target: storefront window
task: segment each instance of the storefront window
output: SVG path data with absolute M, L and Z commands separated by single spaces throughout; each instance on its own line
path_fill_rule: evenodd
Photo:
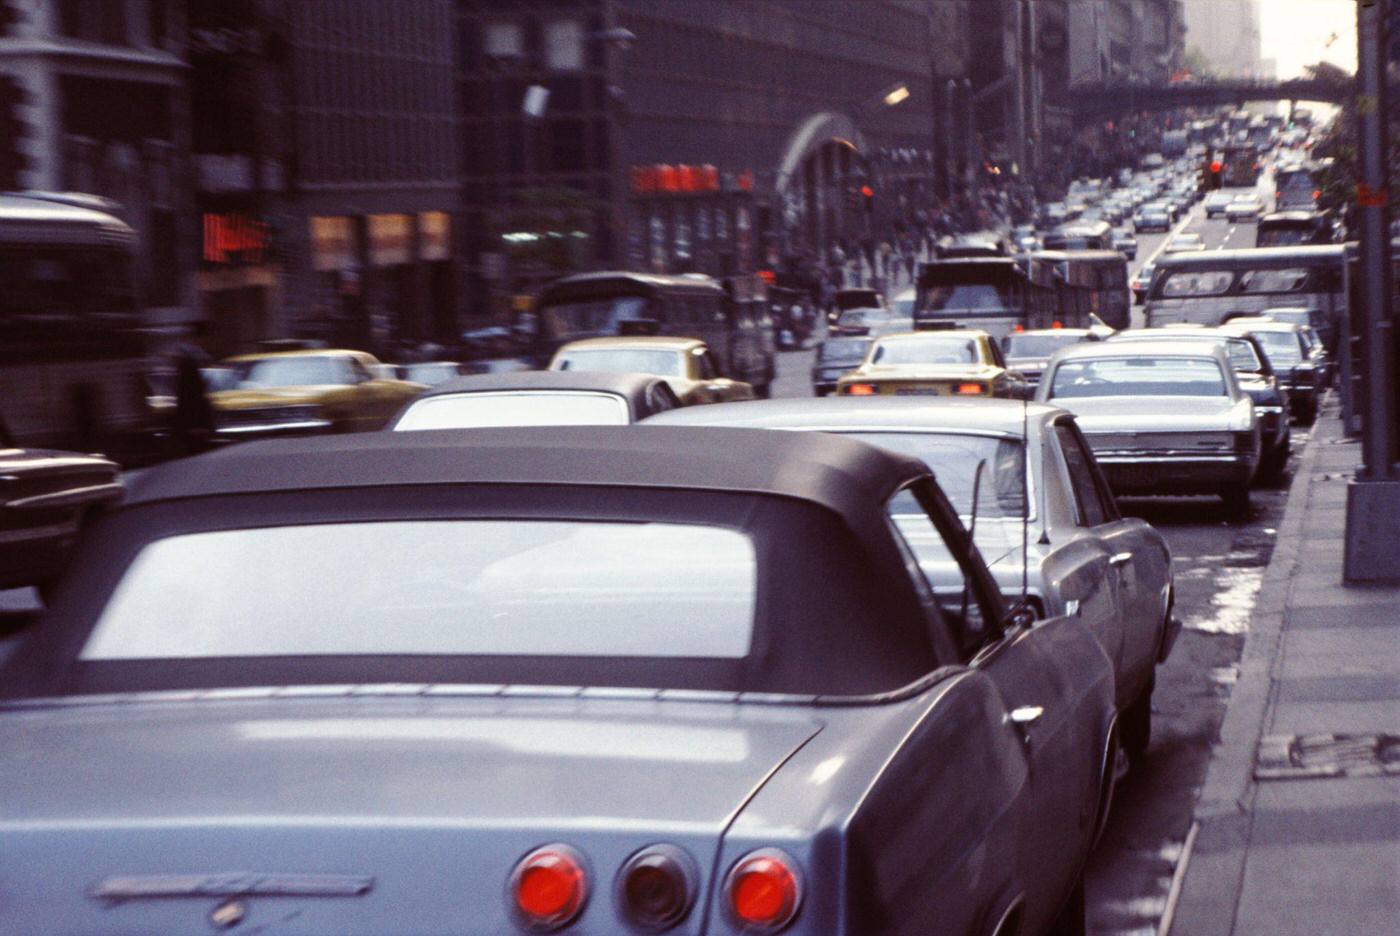
M 675 208 L 674 229 L 674 257 L 679 262 L 688 262 L 692 256 L 691 225 L 689 214 L 689 205 L 680 205 Z
M 667 253 L 666 226 L 665 220 L 658 214 L 653 214 L 650 219 L 650 242 L 651 266 L 654 271 L 660 272 L 666 269 L 668 260 Z

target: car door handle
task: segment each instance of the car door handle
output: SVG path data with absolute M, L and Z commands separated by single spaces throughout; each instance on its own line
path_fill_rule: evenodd
M 1111 556 L 1108 561 L 1110 566 L 1116 567 L 1120 567 L 1131 561 L 1132 557 L 1132 552 L 1120 552 Z
M 1029 726 L 1038 720 L 1044 713 L 1043 707 L 1035 705 L 1025 705 L 1014 708 L 1003 716 L 1003 723 L 1012 725 L 1019 735 L 1024 746 L 1030 746 Z

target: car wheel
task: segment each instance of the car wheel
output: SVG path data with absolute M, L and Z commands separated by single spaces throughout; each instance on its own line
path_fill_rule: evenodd
M 1243 483 L 1229 486 L 1221 490 L 1219 495 L 1224 505 L 1228 518 L 1233 522 L 1243 522 L 1248 520 L 1251 511 L 1249 483 Z
M 1150 743 L 1152 715 L 1151 699 L 1155 688 L 1155 673 L 1147 686 L 1137 699 L 1125 710 L 1120 721 L 1123 749 L 1133 770 L 1140 770 L 1145 762 L 1146 754 Z
M 1318 405 L 1315 401 L 1301 409 L 1298 419 L 1300 425 L 1305 426 L 1312 426 L 1316 421 L 1318 413 Z
M 754 388 L 754 396 L 758 399 L 771 399 L 771 384 L 764 384 Z
M 830 395 L 832 391 L 827 388 L 814 388 L 815 396 L 820 397 L 824 397 Z
M 1283 442 L 1270 448 L 1265 454 L 1261 462 L 1258 474 L 1260 480 L 1269 483 L 1277 482 L 1284 474 L 1291 447 L 1291 441 L 1287 436 Z
M 1081 875 L 1069 897 L 1048 931 L 1049 936 L 1086 936 L 1086 913 L 1083 877 Z

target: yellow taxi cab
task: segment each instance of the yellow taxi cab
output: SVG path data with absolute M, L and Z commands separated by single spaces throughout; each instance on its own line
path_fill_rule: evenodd
M 683 405 L 750 400 L 755 398 L 754 388 L 748 383 L 720 376 L 713 352 L 705 342 L 696 338 L 655 336 L 622 336 L 585 339 L 567 343 L 560 347 L 551 360 L 548 369 L 554 371 L 571 371 L 650 374 L 666 380 Z
M 987 332 L 979 330 L 931 330 L 885 335 L 875 341 L 858 367 L 841 376 L 837 385 L 837 394 L 854 396 L 899 395 L 1024 398 L 1028 395 L 1028 384 L 1019 372 L 1009 369 L 997 343 Z
M 210 393 L 210 401 L 214 414 L 216 438 L 221 441 L 323 432 L 349 432 L 381 429 L 403 404 L 425 390 L 425 385 L 381 376 L 383 367 L 374 356 L 360 351 L 316 349 L 249 354 L 227 359 L 218 366 L 221 388 Z

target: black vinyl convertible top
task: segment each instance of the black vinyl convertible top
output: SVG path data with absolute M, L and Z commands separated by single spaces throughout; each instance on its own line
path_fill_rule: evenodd
M 689 489 L 779 495 L 814 502 L 841 515 L 853 528 L 860 528 L 896 489 L 930 473 L 924 463 L 849 439 L 826 435 L 778 433 L 757 429 L 671 427 L 597 427 L 589 426 L 388 432 L 251 442 L 146 471 L 128 488 L 127 505 L 231 494 L 435 484 L 511 484 Z

